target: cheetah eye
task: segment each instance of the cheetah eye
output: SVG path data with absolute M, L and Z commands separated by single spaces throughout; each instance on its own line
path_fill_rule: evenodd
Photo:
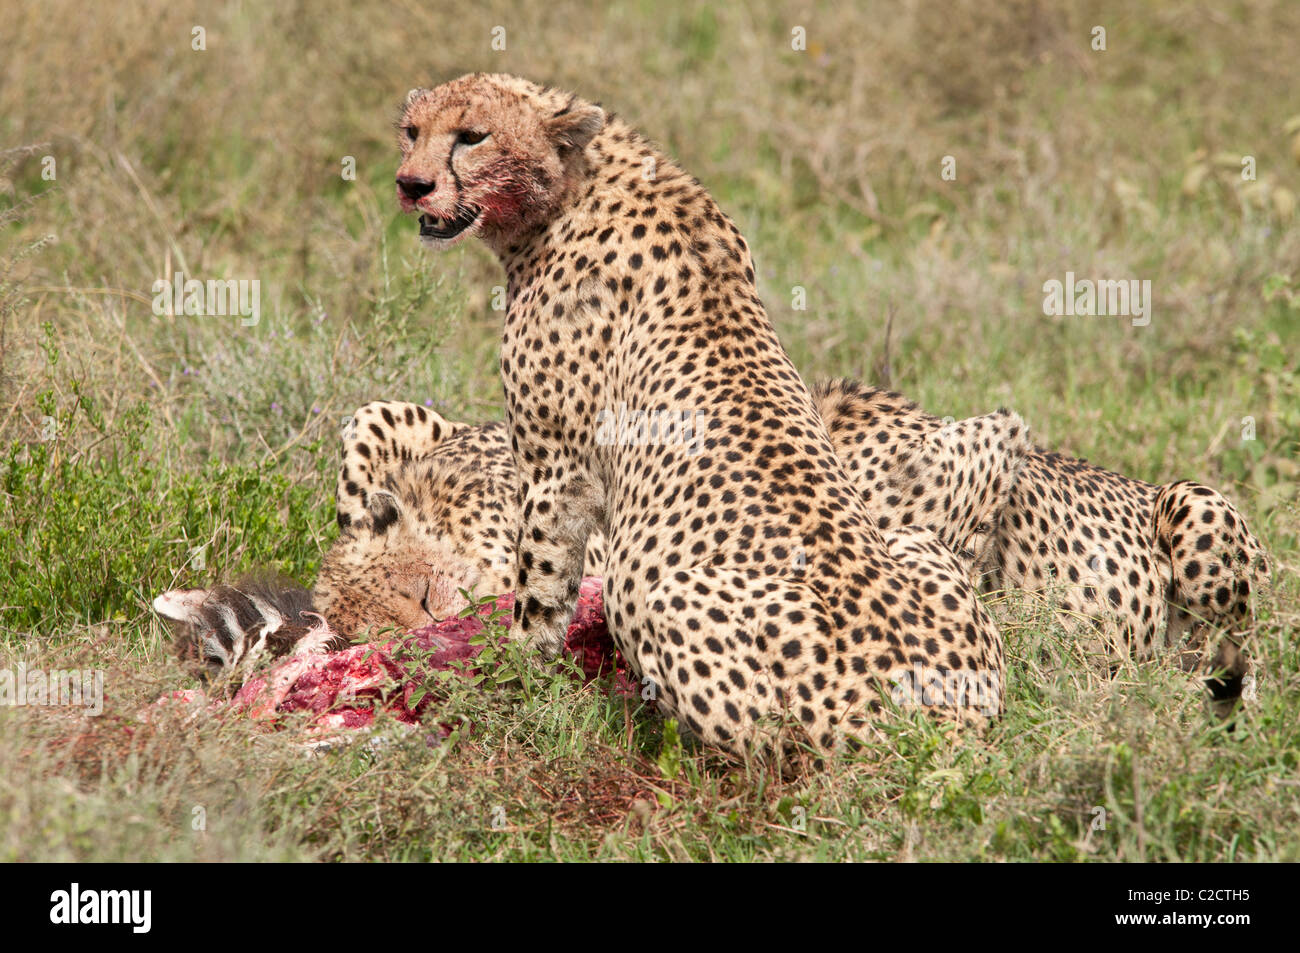
M 456 140 L 457 144 L 471 146 L 479 144 L 487 138 L 489 134 L 485 132 L 480 132 L 465 130 L 461 130 L 458 134 Z
M 408 139 L 413 142 L 417 140 L 418 136 L 418 128 L 412 125 L 409 125 L 402 128 Z

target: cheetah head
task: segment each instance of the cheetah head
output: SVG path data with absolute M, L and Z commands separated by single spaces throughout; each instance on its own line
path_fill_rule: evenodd
M 420 236 L 424 244 L 435 249 L 448 248 L 467 237 L 477 235 L 497 251 L 547 220 L 581 175 L 584 148 L 604 126 L 605 116 L 600 107 L 563 93 L 509 75 L 473 73 L 431 89 L 414 89 L 406 96 L 397 125 L 401 161 L 396 178 L 398 204 L 404 212 L 420 212 Z
M 387 490 L 369 493 L 366 515 L 350 524 L 324 557 L 313 595 L 317 607 L 335 630 L 353 635 L 388 628 L 411 630 L 451 616 L 467 604 L 459 591 L 473 588 L 479 581 L 480 571 L 455 553 L 446 543 L 429 535 L 414 514 L 408 514 L 401 501 Z

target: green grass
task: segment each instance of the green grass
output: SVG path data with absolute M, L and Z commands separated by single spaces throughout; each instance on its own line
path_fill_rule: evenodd
M 1300 244 L 1293 205 L 1300 188 L 1300 124 L 1283 91 L 1300 83 L 1291 43 L 1300 11 L 1288 2 L 1236 2 L 1210 16 L 1199 4 L 921 2 L 872 6 L 775 4 L 758 14 L 697 3 L 462 7 L 330 0 L 297 10 L 159 2 L 108 12 L 66 2 L 19 4 L 0 42 L 0 667 L 104 669 L 107 710 L 96 720 L 52 708 L 1 708 L 0 859 L 425 860 L 434 859 L 1300 860 L 1299 504 L 1300 390 Z M 1260 601 L 1258 698 L 1227 724 L 1208 711 L 1196 682 L 1161 661 L 1098 671 L 1036 605 L 1012 595 L 997 605 L 1010 657 L 1007 716 L 981 736 L 911 717 L 883 721 L 862 748 L 814 771 L 732 762 L 698 746 L 648 711 L 506 653 L 492 687 L 437 679 L 439 720 L 459 727 L 447 741 L 391 723 L 353 744 L 306 755 L 296 731 L 265 732 L 241 721 L 138 713 L 166 690 L 193 684 L 172 659 L 148 601 L 161 590 L 272 567 L 308 584 L 331 540 L 337 425 L 359 403 L 379 397 L 426 402 L 453 419 L 499 417 L 497 264 L 479 247 L 427 256 L 391 202 L 393 108 L 407 88 L 473 69 L 504 69 L 573 88 L 627 117 L 701 177 L 751 241 L 764 300 L 805 377 L 848 374 L 901 389 L 933 411 L 960 417 L 1007 405 L 1024 415 L 1040 442 L 1147 480 L 1197 479 L 1220 487 L 1239 505 L 1273 557 L 1274 589 Z M 1044 317 L 1041 285 L 1066 273 L 1151 279 L 1156 303 L 1149 328 L 1118 319 Z M 154 317 L 151 283 L 179 267 L 194 276 L 261 280 L 263 319 Z M 1107 26 L 1107 52 L 1088 49 L 1093 24 Z M 207 28 L 208 50 L 189 49 L 193 25 Z M 1257 181 L 1241 179 L 1240 156 L 1256 157 Z M 494 25 L 508 31 L 506 52 L 488 47 Z M 808 50 L 790 50 L 794 25 L 807 29 Z M 957 159 L 956 182 L 939 175 L 946 155 Z M 339 175 L 345 155 L 357 160 L 355 181 Z

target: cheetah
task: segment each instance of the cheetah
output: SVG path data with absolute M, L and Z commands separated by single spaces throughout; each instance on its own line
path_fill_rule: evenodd
M 1159 486 L 1124 476 L 1069 456 L 1034 448 L 1027 456 L 1009 500 L 997 523 L 984 585 L 1050 593 L 1061 625 L 1088 638 L 1093 653 L 1109 659 L 1148 658 L 1170 649 L 1178 650 L 1183 668 L 1211 673 L 1208 684 L 1217 701 L 1239 697 L 1249 660 L 1242 646 L 1251 622 L 1251 598 L 1269 579 L 1268 564 L 1262 547 L 1234 506 L 1218 490 L 1186 480 Z M 1214 632 L 1222 633 L 1213 647 L 1206 644 Z
M 877 527 L 885 532 L 915 524 L 936 534 L 986 594 L 1009 588 L 1050 594 L 1057 620 L 1101 660 L 1112 662 L 1175 650 L 1184 669 L 1213 672 L 1207 684 L 1220 701 L 1238 696 L 1248 660 L 1241 644 L 1251 618 L 1249 598 L 1267 578 L 1266 558 L 1240 513 L 1216 490 L 1185 481 L 1161 486 L 1147 484 L 1035 446 L 1021 417 L 1006 410 L 958 421 L 929 414 L 903 395 L 845 380 L 814 383 L 812 395 L 838 455 L 869 505 Z M 410 433 L 403 419 L 425 420 L 418 405 L 376 401 L 354 415 L 365 424 L 344 439 L 337 493 L 340 525 L 348 526 L 371 492 L 387 483 L 405 514 L 433 508 L 458 515 L 454 537 L 447 514 L 418 525 L 434 539 L 450 543 L 456 560 L 437 556 L 441 543 L 430 546 L 424 558 L 444 573 L 450 565 L 471 564 L 460 580 L 483 580 L 486 592 L 507 591 L 513 584 L 514 540 L 501 529 L 515 523 L 517 475 L 502 424 L 448 424 Z M 340 548 L 353 568 L 350 585 L 318 586 L 318 605 L 342 630 L 401 625 L 400 601 L 382 581 L 393 573 L 393 548 L 385 545 L 386 521 L 379 534 L 346 530 L 325 564 L 342 562 Z M 400 474 L 442 445 L 440 433 L 459 436 L 443 449 L 443 465 L 414 480 Z M 603 542 L 597 529 L 589 539 L 584 575 L 603 576 Z M 461 483 L 465 474 L 455 509 L 443 496 Z M 1217 629 L 1227 634 L 1207 650 L 1206 642 Z M 474 480 L 474 474 L 494 474 L 492 481 Z M 1103 577 L 1117 580 L 1103 591 Z
M 355 635 L 367 628 L 394 627 L 408 630 L 445 618 L 464 606 L 460 591 L 479 588 L 499 593 L 512 589 L 515 475 L 501 427 L 472 428 L 453 423 L 419 405 L 379 401 L 365 405 L 350 418 L 342 436 L 343 458 L 336 495 L 340 536 L 325 555 L 314 588 L 314 601 L 335 628 Z
M 310 590 L 287 579 L 251 577 L 206 588 L 171 589 L 155 598 L 153 608 L 171 629 L 175 653 L 207 680 L 242 681 L 255 667 L 288 654 L 302 655 L 347 649 L 352 639 L 391 630 L 409 631 L 449 617 L 465 606 L 464 590 L 481 595 L 506 593 L 513 588 L 518 479 L 503 424 L 472 425 L 453 423 L 419 405 L 376 400 L 349 417 L 342 434 L 342 466 L 336 483 L 336 520 L 341 532 L 325 555 L 314 587 Z M 590 575 L 598 575 L 603 557 L 597 539 L 589 546 Z
M 353 634 L 384 628 L 413 629 L 454 614 L 466 604 L 461 592 L 472 590 L 478 595 L 506 593 L 514 587 L 518 477 L 503 423 L 457 424 L 417 404 L 374 400 L 350 415 L 341 440 L 342 463 L 336 487 L 336 517 L 341 534 L 325 555 L 313 591 L 313 602 L 335 629 Z M 587 575 L 599 575 L 603 555 L 597 538 L 589 546 Z
M 962 421 L 940 420 L 901 395 L 843 380 L 816 383 L 811 392 L 839 455 L 871 505 L 879 529 L 916 524 L 935 533 L 990 592 L 1011 574 L 1029 588 L 1053 591 L 1061 624 L 1088 639 L 1100 658 L 1147 657 L 1166 647 L 1178 648 L 1184 667 L 1220 672 L 1209 684 L 1220 701 L 1238 695 L 1246 659 L 1240 648 L 1254 576 L 1241 569 L 1266 567 L 1260 546 L 1237 511 L 1217 492 L 1186 482 L 1156 488 L 1032 446 L 1022 419 L 1006 410 Z M 278 657 L 311 632 L 306 623 L 314 605 L 338 634 L 357 635 L 368 629 L 412 628 L 460 609 L 455 588 L 480 585 L 482 593 L 502 593 L 512 586 L 518 479 L 503 425 L 453 423 L 415 404 L 378 400 L 356 411 L 343 434 L 336 494 L 340 537 L 327 554 L 314 594 L 280 581 L 171 591 L 154 603 L 176 629 L 182 656 L 202 655 L 210 673 L 237 666 L 244 652 Z M 1077 557 L 1073 573 L 1059 546 L 1041 547 L 1026 536 L 1045 521 L 1069 539 L 1122 539 L 1131 526 L 1147 526 L 1160 558 L 1143 558 L 1139 547 L 1107 557 L 1111 575 L 1126 577 L 1130 587 L 1149 579 L 1144 598 L 1106 616 L 1083 587 L 1060 596 L 1060 582 L 1075 579 L 1095 587 L 1105 563 Z M 1139 500 L 1134 513 L 1117 506 L 1062 515 L 1052 508 L 1051 491 L 1071 473 L 1094 473 Z M 603 575 L 603 544 L 598 530 L 589 538 L 584 575 Z M 1214 628 L 1231 633 L 1210 654 L 1202 650 Z M 1214 580 L 1233 567 L 1237 574 L 1226 598 Z M 1235 553 L 1223 570 L 1197 552 Z M 441 597 L 412 613 L 410 592 Z M 1004 519 L 1020 541 L 996 543 Z M 1078 499 L 1098 498 L 1085 479 L 1073 492 Z M 1035 459 L 1037 473 L 1018 480 L 1027 455 Z M 368 510 L 377 494 L 385 496 L 376 521 Z M 1075 557 L 1089 555 L 1071 543 Z M 1129 560 L 1121 573 L 1117 557 Z
M 1022 426 L 992 431 L 987 441 L 971 427 L 987 417 L 949 426 L 904 398 L 846 380 L 819 385 L 813 390 L 837 451 L 855 477 L 877 481 L 863 490 L 878 508 L 878 525 L 887 530 L 896 518 L 894 510 L 916 494 L 911 512 L 972 564 L 981 591 L 1009 589 L 1051 593 L 1057 622 L 1088 644 L 1093 656 L 1112 662 L 1125 658 L 1144 659 L 1173 648 L 1184 668 L 1214 673 L 1208 684 L 1217 701 L 1239 696 L 1248 661 L 1241 644 L 1251 621 L 1250 598 L 1268 579 L 1267 558 L 1239 511 L 1216 489 L 1187 481 L 1155 486 L 1031 444 Z M 932 443 L 931 454 L 940 459 L 966 458 L 966 474 L 958 472 L 938 500 L 898 468 L 884 469 L 902 429 Z M 968 429 L 977 435 L 975 441 L 944 440 L 944 432 Z M 1205 645 L 1215 630 L 1225 633 L 1212 648 Z M 972 460 L 990 447 L 998 451 L 984 461 Z
M 577 596 L 588 539 L 597 528 L 605 539 L 605 606 L 612 636 L 638 676 L 654 685 L 660 709 L 709 744 L 738 753 L 767 743 L 766 726 L 792 719 L 813 747 L 828 751 L 893 701 L 921 703 L 960 720 L 980 721 L 1003 710 L 1004 659 L 1000 635 L 955 558 L 930 532 L 909 526 L 887 535 L 877 529 L 757 295 L 746 241 L 701 185 L 622 121 L 595 104 L 506 74 L 473 74 L 407 95 L 398 123 L 397 197 L 403 212 L 419 212 L 419 238 L 436 251 L 476 236 L 495 252 L 507 275 L 507 304 L 500 358 L 508 434 L 520 481 L 515 584 L 515 629 L 542 658 L 558 651 Z M 597 440 L 597 416 L 615 406 L 708 417 L 697 446 Z
M 1006 409 L 962 420 L 935 417 L 901 394 L 842 379 L 818 382 L 811 389 L 816 407 L 827 427 L 834 449 L 873 512 L 878 528 L 885 532 L 898 527 L 921 526 L 934 533 L 959 559 L 973 580 L 978 581 L 988 560 L 998 520 L 1009 501 L 1027 453 L 1033 448 L 1028 428 L 1021 416 Z
M 381 400 L 366 404 L 347 418 L 341 436 L 335 499 L 339 536 L 327 552 L 311 591 L 287 580 L 250 578 L 208 588 L 170 590 L 153 603 L 173 631 L 175 649 L 185 662 L 200 662 L 207 678 L 248 671 L 260 663 L 289 653 L 341 650 L 351 638 L 387 630 L 412 630 L 454 614 L 465 605 L 462 590 L 484 595 L 505 593 L 514 586 L 518 477 L 503 423 L 457 423 L 415 403 Z M 824 382 L 812 388 L 835 447 L 873 506 L 871 514 L 882 531 L 914 524 L 935 533 L 972 572 L 984 545 L 976 541 L 1005 500 L 1029 440 L 1022 420 L 1006 411 L 944 425 L 899 395 L 845 382 Z M 584 576 L 603 576 L 604 542 L 598 529 L 588 538 Z

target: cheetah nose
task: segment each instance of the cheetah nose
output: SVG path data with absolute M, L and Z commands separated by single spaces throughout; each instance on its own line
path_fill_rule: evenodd
M 405 197 L 414 202 L 434 191 L 436 182 L 418 177 L 404 176 L 398 176 L 396 180 L 397 186 Z

